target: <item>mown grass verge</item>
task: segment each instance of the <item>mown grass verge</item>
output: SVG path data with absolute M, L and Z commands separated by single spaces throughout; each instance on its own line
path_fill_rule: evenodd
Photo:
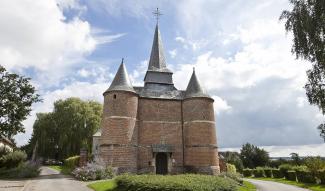
M 48 167 L 58 171 L 62 174 L 67 175 L 71 175 L 72 169 L 69 168 L 65 166 L 55 165 L 52 165 L 48 166 Z
M 254 185 L 248 182 L 244 181 L 243 186 L 237 186 L 237 183 L 231 180 L 219 177 L 208 176 L 200 175 L 178 175 L 170 176 L 148 175 L 138 175 L 133 176 L 127 175 L 123 175 L 114 179 L 105 181 L 96 182 L 88 185 L 88 187 L 96 191 L 111 191 L 140 190 L 138 191 L 145 190 L 190 190 L 205 191 L 214 190 L 245 191 L 257 191 Z
M 308 189 L 314 191 L 325 191 L 325 185 L 315 184 L 304 183 L 293 181 L 287 180 L 283 178 L 253 178 L 249 177 L 252 179 L 255 179 L 267 181 L 272 181 L 286 184 L 293 185 L 299 187 Z

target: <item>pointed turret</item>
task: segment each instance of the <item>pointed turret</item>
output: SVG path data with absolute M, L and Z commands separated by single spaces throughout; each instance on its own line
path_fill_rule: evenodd
M 210 98 L 210 97 L 204 89 L 200 84 L 200 83 L 195 73 L 195 69 L 193 67 L 193 72 L 188 85 L 186 89 L 185 96 L 185 98 L 196 97 L 206 97 Z
M 135 92 L 131 83 L 129 79 L 129 77 L 123 61 L 123 58 L 121 64 L 122 65 L 120 65 L 116 74 L 110 86 L 105 92 L 105 93 L 111 91 L 126 91 Z

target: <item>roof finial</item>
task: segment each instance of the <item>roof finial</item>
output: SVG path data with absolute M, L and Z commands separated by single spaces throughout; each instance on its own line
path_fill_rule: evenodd
M 195 72 L 195 67 L 193 67 L 193 72 Z
M 158 7 L 153 13 L 155 15 L 157 22 L 158 25 L 159 17 L 159 16 L 164 15 L 159 11 Z
M 124 62 L 124 58 L 122 58 L 121 64 L 125 63 Z

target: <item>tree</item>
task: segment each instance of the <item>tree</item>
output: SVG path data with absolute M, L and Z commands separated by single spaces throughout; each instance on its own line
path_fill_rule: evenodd
M 0 65 L 0 135 L 11 138 L 18 133 L 24 132 L 24 128 L 22 122 L 30 113 L 32 104 L 40 101 L 39 95 L 35 93 L 35 89 L 30 82 L 30 78 L 26 78 L 13 73 L 6 72 L 6 69 Z
M 220 153 L 224 158 L 225 162 L 231 164 L 235 165 L 236 169 L 241 173 L 244 168 L 243 163 L 240 157 L 240 154 L 237 152 L 233 152 L 227 151 L 225 152 L 220 152 Z
M 291 11 L 286 10 L 281 13 L 280 20 L 285 20 L 285 31 L 293 33 L 293 40 L 292 53 L 296 55 L 296 58 L 301 58 L 311 62 L 313 66 L 307 73 L 308 81 L 305 86 L 307 96 L 310 103 L 319 107 L 323 114 L 325 114 L 325 0 L 289 0 L 293 7 Z M 320 125 L 318 128 L 321 132 L 321 136 L 325 139 L 325 134 L 324 136 L 325 129 L 324 125 Z
M 299 165 L 297 166 L 301 165 L 301 160 L 298 153 L 291 153 L 290 155 L 293 163 L 295 164 L 293 165 Z
M 54 103 L 54 108 L 53 112 L 47 113 L 38 113 L 37 118 L 33 126 L 33 133 L 28 145 L 23 147 L 30 157 L 36 144 L 37 144 L 37 155 L 46 158 L 64 159 L 70 156 L 79 154 L 80 149 L 84 147 L 91 151 L 92 141 L 92 135 L 99 129 L 101 120 L 102 110 L 102 106 L 100 103 L 92 101 L 83 101 L 78 98 L 69 98 L 65 100 L 59 100 Z
M 258 148 L 258 147 L 248 143 L 244 144 L 246 145 L 243 145 L 241 150 L 240 151 L 240 157 L 242 161 L 245 168 L 255 168 L 259 166 L 266 166 L 269 162 L 269 154 L 263 149 Z

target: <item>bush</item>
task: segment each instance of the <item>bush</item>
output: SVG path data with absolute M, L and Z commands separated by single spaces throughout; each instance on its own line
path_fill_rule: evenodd
M 290 171 L 287 171 L 287 176 L 284 178 L 288 179 L 286 180 L 297 181 L 296 178 L 296 171 L 292 170 L 288 170 Z
M 226 163 L 227 171 L 228 172 L 232 173 L 236 173 L 236 169 L 235 165 L 228 163 Z
M 314 177 L 312 172 L 305 170 L 301 171 L 300 170 L 296 171 L 296 173 L 298 182 L 309 183 L 316 183 L 316 178 Z
M 239 184 L 243 184 L 243 178 L 242 180 L 243 176 L 241 174 L 237 173 L 224 172 L 219 175 L 220 177 L 229 178 L 239 183 Z
M 284 176 L 280 170 L 278 169 L 273 169 L 271 170 L 272 172 L 273 178 L 283 178 Z
M 279 166 L 279 168 L 280 172 L 285 176 L 283 177 L 287 177 L 289 175 L 287 173 L 288 171 L 293 169 L 293 166 L 289 164 L 283 164 Z
M 0 158 L 0 168 L 3 167 L 5 167 L 7 169 L 18 167 L 22 162 L 26 160 L 27 156 L 25 152 L 21 151 L 13 151 L 15 152 L 10 152 L 4 155 Z
M 72 156 L 74 157 L 70 157 L 64 160 L 64 166 L 68 168 L 69 169 L 75 169 L 79 164 L 80 156 Z
M 88 163 L 87 166 L 76 168 L 72 173 L 76 179 L 84 181 L 90 180 L 94 180 L 107 179 L 113 178 L 114 175 L 113 170 L 111 167 L 106 167 L 93 163 Z
M 247 168 L 243 170 L 243 176 L 246 177 L 251 177 L 253 173 L 252 174 L 252 169 Z
M 263 168 L 259 167 L 257 167 L 257 168 L 253 170 L 254 177 L 265 177 L 265 173 Z
M 318 172 L 318 176 L 321 182 L 321 184 L 325 184 L 325 170 L 320 171 Z
M 323 160 L 319 157 L 309 157 L 305 160 L 305 164 L 310 172 L 314 175 L 316 175 L 319 170 L 321 170 L 325 169 L 325 161 Z
M 40 172 L 39 167 L 39 165 L 35 163 L 29 163 L 25 162 L 27 163 L 22 163 L 17 167 L 5 170 L 0 171 L 0 178 L 30 178 L 38 176 Z
M 122 175 L 117 177 L 116 180 L 118 190 L 139 191 L 234 191 L 238 189 L 238 183 L 230 179 L 220 177 L 216 176 L 187 174 L 181 175 Z
M 272 168 L 264 168 L 264 172 L 266 177 L 271 178 L 272 178 Z

